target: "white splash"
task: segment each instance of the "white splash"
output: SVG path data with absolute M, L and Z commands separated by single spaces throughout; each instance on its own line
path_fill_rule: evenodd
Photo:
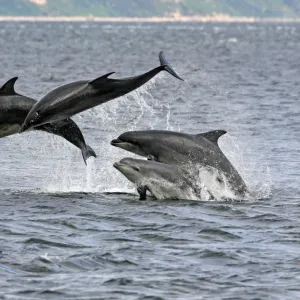
M 125 157 L 136 157 L 131 153 L 111 146 L 110 141 L 126 131 L 133 130 L 160 129 L 188 132 L 189 125 L 186 119 L 178 117 L 174 118 L 172 109 L 174 101 L 174 87 L 173 93 L 160 99 L 155 94 L 156 87 L 161 81 L 170 80 L 166 75 L 159 75 L 141 88 L 127 95 L 85 112 L 74 118 L 82 130 L 87 142 L 95 151 L 98 157 L 94 159 L 89 159 L 87 166 L 83 164 L 80 151 L 57 137 L 52 137 L 51 150 L 58 156 L 53 165 L 49 166 L 50 171 L 41 188 L 42 192 L 88 192 L 92 193 L 107 192 L 117 192 L 136 193 L 133 185 L 123 176 L 112 167 L 113 163 Z M 259 185 L 254 181 L 258 178 L 257 173 L 258 169 L 263 173 L 261 169 L 253 167 L 249 169 L 249 164 L 244 163 L 245 149 L 238 139 L 240 130 L 231 123 L 235 121 L 228 117 L 228 123 L 218 129 L 235 128 L 232 136 L 231 131 L 221 139 L 221 148 L 245 180 L 252 192 L 257 192 L 262 197 L 269 197 L 271 190 L 271 181 L 268 173 L 260 176 L 261 181 Z M 215 190 L 215 196 L 218 200 L 224 197 L 231 198 L 230 189 L 220 190 L 213 185 L 215 181 L 211 180 L 211 175 L 203 172 L 199 181 L 203 183 L 201 199 L 208 200 L 210 196 L 210 190 Z M 223 101 L 229 106 L 228 94 L 219 89 L 218 81 L 204 72 L 195 70 L 193 76 L 209 89 L 213 90 L 217 97 L 223 97 Z M 192 87 L 192 83 L 188 80 L 185 84 L 177 85 L 175 89 L 177 96 L 188 97 L 188 92 Z M 215 123 L 209 128 L 203 128 L 200 123 L 196 133 L 216 129 Z M 189 99 L 185 99 L 187 103 L 186 109 L 193 109 Z M 93 118 L 93 122 L 88 121 Z M 44 149 L 41 151 L 49 151 Z

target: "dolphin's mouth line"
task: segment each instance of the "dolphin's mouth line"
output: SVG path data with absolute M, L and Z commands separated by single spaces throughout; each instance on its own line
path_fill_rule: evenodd
M 120 171 L 121 169 L 125 170 L 123 169 L 133 169 L 135 168 L 130 165 L 123 163 L 119 162 L 115 162 L 113 165 L 113 167 L 114 167 L 118 170 Z
M 115 145 L 123 143 L 125 143 L 125 142 L 119 139 L 114 139 L 111 141 L 111 145 Z
M 122 140 L 118 138 L 116 139 L 114 139 L 111 141 L 111 145 L 116 146 L 116 145 L 127 144 L 134 144 L 133 142 Z
M 124 164 L 119 162 L 115 162 L 113 165 L 114 167 L 118 169 L 119 168 L 123 166 L 127 166 Z

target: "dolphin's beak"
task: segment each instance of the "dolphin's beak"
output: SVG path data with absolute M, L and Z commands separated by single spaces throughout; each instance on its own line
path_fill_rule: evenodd
M 132 143 L 128 142 L 118 139 L 113 139 L 110 144 L 113 146 L 126 149 L 129 146 L 127 145 L 132 145 L 130 144 Z
M 118 139 L 114 139 L 111 141 L 111 145 L 115 146 L 121 143 L 125 143 L 124 142 Z
M 120 171 L 120 169 L 125 168 L 123 167 L 127 167 L 127 165 L 120 162 L 115 162 L 113 165 L 116 169 Z
M 118 162 L 116 162 L 112 165 L 117 169 L 118 169 L 120 165 L 120 163 Z

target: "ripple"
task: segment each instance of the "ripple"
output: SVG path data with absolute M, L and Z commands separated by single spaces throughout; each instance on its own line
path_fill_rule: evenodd
M 165 236 L 157 234 L 150 233 L 148 234 L 139 234 L 139 237 L 150 241 L 166 242 L 181 243 L 189 242 L 189 240 Z
M 87 247 L 82 245 L 78 245 L 69 243 L 64 243 L 47 240 L 38 238 L 30 238 L 28 239 L 22 242 L 22 243 L 30 245 L 33 244 L 37 244 L 43 246 L 49 246 L 63 248 L 70 248 L 74 249 L 85 248 L 89 248 Z
M 252 217 L 249 219 L 265 223 L 283 222 L 289 221 L 288 220 L 276 214 L 266 213 L 268 214 L 260 214 Z
M 230 255 L 224 252 L 220 251 L 216 251 L 205 249 L 207 250 L 202 251 L 201 253 L 201 257 L 204 258 L 218 258 L 235 259 L 233 260 L 239 259 L 235 256 L 237 255 Z
M 210 228 L 206 228 L 208 229 L 203 229 L 198 233 L 201 235 L 203 235 L 207 237 L 212 236 L 214 237 L 212 238 L 219 237 L 220 237 L 225 240 L 234 240 L 241 239 L 241 237 L 232 233 L 225 231 L 224 231 L 220 229 Z
M 104 282 L 104 284 L 113 285 L 119 285 L 123 286 L 133 283 L 133 280 L 126 278 L 114 278 L 110 279 Z
M 42 297 L 42 298 L 50 296 L 51 297 L 62 297 L 66 295 L 65 293 L 48 289 L 46 289 L 42 291 L 38 292 L 35 290 L 29 290 L 31 289 L 27 290 L 19 291 L 17 294 L 21 296 L 24 295 L 26 296 L 31 295 L 37 297 Z

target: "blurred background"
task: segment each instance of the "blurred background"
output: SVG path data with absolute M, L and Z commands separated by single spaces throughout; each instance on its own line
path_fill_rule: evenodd
M 300 14 L 300 0 L 108 0 L 13 0 L 0 0 L 0 15 L 19 16 L 17 15 L 28 16 L 85 16 L 108 17 L 140 17 L 163 16 L 174 15 L 175 12 L 178 15 L 188 15 L 186 16 L 199 15 L 224 14 L 232 16 L 241 16 L 261 18 L 268 18 L 272 17 L 281 18 L 298 18 Z

